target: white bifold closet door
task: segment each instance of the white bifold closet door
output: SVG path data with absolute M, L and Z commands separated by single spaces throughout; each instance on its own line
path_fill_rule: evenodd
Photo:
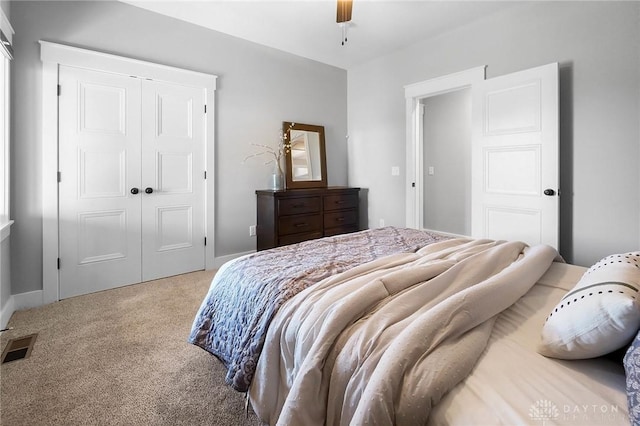
M 59 169 L 60 299 L 196 270 L 204 269 L 205 203 L 205 140 L 204 89 L 78 68 L 60 66 L 59 77 L 61 91 L 59 99 Z

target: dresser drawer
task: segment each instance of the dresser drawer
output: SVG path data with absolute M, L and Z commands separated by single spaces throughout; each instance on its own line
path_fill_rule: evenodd
M 347 210 L 343 211 L 339 211 L 324 214 L 324 228 L 329 228 L 353 225 L 357 224 L 358 219 L 356 210 Z
M 326 211 L 344 209 L 354 208 L 358 206 L 359 200 L 357 193 L 350 194 L 339 194 L 325 195 L 323 203 L 324 203 L 324 210 Z
M 321 200 L 319 196 L 315 197 L 304 197 L 284 199 L 278 200 L 278 212 L 279 216 L 293 215 L 297 214 L 312 213 L 320 212 L 321 206 Z
M 343 234 L 355 232 L 359 231 L 359 230 L 358 226 L 354 224 L 354 225 L 343 226 L 331 228 L 326 228 L 324 234 L 325 237 L 341 234 Z
M 281 236 L 278 240 L 278 246 L 288 245 L 305 241 L 319 238 L 323 237 L 323 234 L 319 232 L 311 233 L 294 234 Z
M 308 233 L 317 232 L 322 233 L 322 217 L 319 213 L 314 215 L 307 215 L 285 216 L 278 218 L 278 232 L 279 236 L 300 233 Z

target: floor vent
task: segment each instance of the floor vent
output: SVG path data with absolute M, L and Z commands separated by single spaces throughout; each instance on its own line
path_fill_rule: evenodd
M 1 363 L 4 363 L 18 360 L 28 358 L 35 342 L 37 334 L 29 335 L 9 340 L 2 354 Z

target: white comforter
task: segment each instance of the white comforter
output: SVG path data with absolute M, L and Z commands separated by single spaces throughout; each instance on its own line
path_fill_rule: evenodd
M 545 271 L 557 255 L 555 250 L 546 246 L 528 248 L 523 243 L 456 239 L 433 244 L 413 253 L 404 253 L 377 260 L 326 279 L 296 296 L 281 308 L 271 324 L 250 392 L 251 402 L 259 417 L 270 424 L 294 425 L 351 424 L 425 424 L 431 409 L 448 390 L 468 375 L 486 345 L 496 315 L 523 296 Z

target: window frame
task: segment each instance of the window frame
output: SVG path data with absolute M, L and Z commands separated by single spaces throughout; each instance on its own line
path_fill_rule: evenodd
M 10 152 L 10 108 L 11 102 L 10 79 L 11 67 L 10 62 L 13 58 L 12 41 L 14 31 L 2 9 L 0 9 L 0 119 L 0 164 L 2 167 L 2 172 L 0 172 L 0 205 L 0 241 L 8 237 L 10 227 L 13 222 L 10 218 L 10 187 L 11 175 Z

